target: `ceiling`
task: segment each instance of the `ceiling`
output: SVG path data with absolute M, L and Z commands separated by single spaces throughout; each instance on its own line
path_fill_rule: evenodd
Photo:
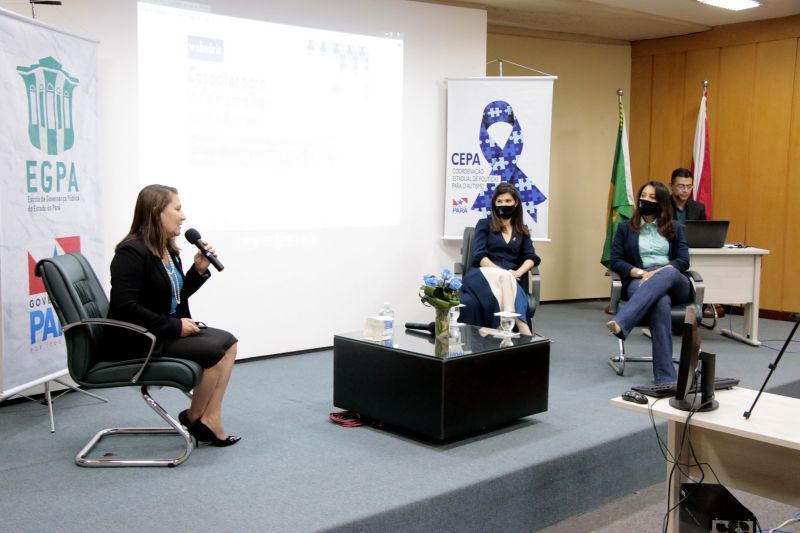
M 715 26 L 796 15 L 800 14 L 800 0 L 762 0 L 762 5 L 752 9 L 736 12 L 700 4 L 695 0 L 457 0 L 431 0 L 437 3 L 482 7 L 487 9 L 489 28 L 500 26 L 524 31 L 549 32 L 613 41 L 632 41 L 666 37 L 706 31 Z

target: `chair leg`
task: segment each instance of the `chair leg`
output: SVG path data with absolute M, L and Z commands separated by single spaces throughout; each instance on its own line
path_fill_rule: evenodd
M 716 327 L 716 323 L 718 318 L 718 314 L 717 313 L 715 304 L 710 304 L 710 307 L 712 310 L 713 315 L 712 315 L 710 324 L 704 323 L 704 318 L 702 315 L 702 306 L 701 309 L 701 318 L 698 323 L 699 325 L 708 329 L 713 329 Z
M 618 339 L 619 347 L 619 355 L 609 357 L 608 362 L 609 364 L 616 373 L 618 375 L 622 376 L 624 372 L 626 359 L 625 347 L 623 339 Z
M 612 369 L 621 377 L 624 373 L 626 362 L 631 363 L 647 362 L 652 363 L 652 356 L 628 356 L 625 351 L 625 345 L 623 339 L 618 339 L 619 345 L 619 355 L 609 357 L 608 362 Z M 673 358 L 673 363 L 677 364 L 679 363 L 679 359 Z
M 193 448 L 191 437 L 181 424 L 169 415 L 150 395 L 147 386 L 143 386 L 140 391 L 144 401 L 171 427 L 149 428 L 110 428 L 102 430 L 96 434 L 76 456 L 75 461 L 77 465 L 85 467 L 118 467 L 141 466 L 163 466 L 172 467 L 180 465 L 188 458 Z M 182 437 L 185 443 L 185 452 L 175 459 L 88 459 L 87 456 L 103 437 L 121 434 L 126 435 L 162 435 L 173 436 L 178 435 Z

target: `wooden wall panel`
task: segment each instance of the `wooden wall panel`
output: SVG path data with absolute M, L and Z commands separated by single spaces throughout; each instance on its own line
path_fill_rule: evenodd
M 795 69 L 792 114 L 791 119 L 786 206 L 787 212 L 785 238 L 783 247 L 785 254 L 782 276 L 783 282 L 783 296 L 781 309 L 800 313 L 800 229 L 797 216 L 800 209 L 800 43 L 798 43 L 798 50 L 795 60 Z
M 750 149 L 750 203 L 746 232 L 746 243 L 771 250 L 771 255 L 764 258 L 762 271 L 761 296 L 762 307 L 779 310 L 782 305 L 782 283 L 785 254 L 786 208 L 790 123 L 797 48 L 797 38 L 763 43 L 759 43 L 756 55 L 756 73 L 753 98 L 754 113 Z
M 684 88 L 683 81 L 685 70 L 685 53 L 654 55 L 650 139 L 650 162 L 647 179 L 665 180 L 681 159 L 681 140 L 684 99 Z
M 756 44 L 723 48 L 720 52 L 719 83 L 711 88 L 711 103 L 717 102 L 710 109 L 711 113 L 717 115 L 717 132 L 716 141 L 711 147 L 713 171 L 714 216 L 718 219 L 731 221 L 727 240 L 737 242 L 746 242 L 745 233 L 748 216 L 751 181 L 749 176 L 750 154 L 748 149 L 750 142 L 753 112 L 753 93 L 756 59 Z
M 635 42 L 632 51 L 632 57 L 719 48 L 800 37 L 800 15 L 727 25 L 714 27 L 709 31 L 682 36 L 648 40 Z
M 629 96 L 630 108 L 627 113 L 630 126 L 628 130 L 633 185 L 635 190 L 646 181 L 649 174 L 651 110 L 652 72 L 653 60 L 651 55 L 631 59 L 631 92 Z
M 707 80 L 709 84 L 708 115 L 709 143 L 712 148 L 716 145 L 717 119 L 718 113 L 712 113 L 714 101 L 711 97 L 718 81 L 719 61 L 720 50 L 716 48 L 708 50 L 692 51 L 686 53 L 686 70 L 684 80 L 684 107 L 681 146 L 681 157 L 675 166 L 690 168 L 692 157 L 696 122 L 703 90 L 703 81 Z M 712 184 L 714 173 L 714 160 L 712 156 Z
M 762 308 L 789 311 L 800 311 L 800 236 L 795 219 L 800 210 L 800 16 L 714 28 L 702 34 L 632 43 L 632 70 L 631 101 L 637 115 L 630 145 L 635 172 L 647 171 L 647 178 L 667 179 L 672 168 L 690 163 L 702 79 L 710 80 L 708 110 L 713 176 L 714 218 L 731 220 L 728 239 L 770 249 L 771 253 L 763 262 L 761 301 Z M 644 131 L 649 132 L 649 140 L 636 138 Z M 650 83 L 645 83 L 650 70 Z

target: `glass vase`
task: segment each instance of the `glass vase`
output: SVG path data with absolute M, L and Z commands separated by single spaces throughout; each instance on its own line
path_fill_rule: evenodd
M 447 338 L 449 334 L 449 308 L 440 308 L 436 307 L 435 310 L 435 336 L 438 338 Z

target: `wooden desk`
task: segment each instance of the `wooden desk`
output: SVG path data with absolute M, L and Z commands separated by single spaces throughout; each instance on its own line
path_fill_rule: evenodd
M 745 248 L 690 248 L 690 269 L 697 271 L 703 278 L 705 287 L 704 302 L 716 304 L 744 304 L 744 332 L 740 333 L 727 329 L 720 329 L 722 334 L 754 346 L 759 346 L 758 333 L 759 301 L 761 262 L 762 255 L 769 255 L 769 250 L 749 247 Z
M 797 481 L 800 477 L 800 425 L 796 424 L 800 416 L 800 399 L 767 393 L 763 393 L 749 420 L 742 416 L 750 407 L 758 391 L 735 387 L 730 390 L 717 391 L 715 397 L 721 406 L 715 411 L 694 414 L 691 419 L 689 436 L 698 461 L 710 464 L 722 484 L 800 508 L 800 492 L 797 488 Z M 654 416 L 668 420 L 668 448 L 673 457 L 677 454 L 683 437 L 688 413 L 671 408 L 666 398 L 653 403 L 654 398 L 650 398 Z M 610 401 L 611 406 L 646 414 L 649 406 L 624 401 L 618 396 Z M 680 483 L 687 481 L 676 469 L 671 484 L 667 486 L 671 504 L 679 500 Z M 670 518 L 670 531 L 677 531 L 678 511 L 674 510 Z M 681 463 L 693 462 L 688 450 L 684 449 L 681 455 Z M 715 482 L 713 474 L 705 468 L 706 481 Z M 692 468 L 692 476 L 700 475 L 699 467 Z M 667 464 L 667 482 L 672 464 Z

